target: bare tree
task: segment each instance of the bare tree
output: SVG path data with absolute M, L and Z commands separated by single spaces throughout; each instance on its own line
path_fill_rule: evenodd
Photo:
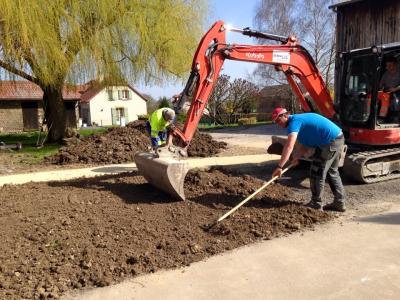
M 208 104 L 209 116 L 213 119 L 214 123 L 229 123 L 233 121 L 233 115 L 240 113 L 251 113 L 256 107 L 256 103 L 259 98 L 259 90 L 256 85 L 244 79 L 236 79 L 231 82 L 230 80 L 230 76 L 225 75 L 221 75 L 218 80 L 209 99 Z
M 334 34 L 335 26 L 335 14 L 326 7 L 333 2 L 332 1 L 320 0 L 309 0 L 307 8 L 306 21 L 304 25 L 307 30 L 308 34 L 304 40 L 303 45 L 307 48 L 314 59 L 328 87 L 333 86 L 333 74 L 334 68 L 333 68 L 335 52 L 335 32 Z
M 303 22 L 302 18 L 296 18 L 293 12 L 297 10 L 298 0 L 261 0 L 256 9 L 257 11 L 254 19 L 254 23 L 257 29 L 264 32 L 286 36 L 291 35 L 299 31 Z M 267 65 L 258 65 L 254 73 L 262 85 L 273 85 L 286 83 L 286 77 L 281 73 L 276 72 L 273 66 Z M 257 40 L 261 44 L 273 44 L 278 43 L 270 40 Z
M 210 113 L 210 117 L 212 118 L 214 123 L 223 123 L 221 116 L 225 113 L 224 103 L 226 102 L 229 96 L 230 84 L 230 76 L 222 75 L 218 78 L 217 82 L 209 99 L 208 105 L 208 109 Z
M 335 24 L 335 14 L 327 8 L 334 1 L 330 0 L 260 0 L 254 20 L 255 25 L 259 30 L 276 34 L 287 36 L 293 34 L 297 36 L 301 43 L 310 53 L 317 65 L 328 86 L 333 84 L 333 73 L 335 38 L 334 32 Z M 255 74 L 265 85 L 280 84 L 286 82 L 285 77 L 280 72 L 276 72 L 273 66 L 266 65 L 261 65 L 256 68 Z M 261 41 L 262 44 L 272 44 L 274 41 Z
M 256 85 L 246 80 L 242 79 L 235 79 L 230 85 L 229 96 L 226 102 L 227 113 L 228 112 L 230 116 L 229 120 L 232 121 L 232 116 L 237 113 L 241 112 L 246 113 L 250 112 L 255 106 L 255 103 L 258 98 L 259 90 Z

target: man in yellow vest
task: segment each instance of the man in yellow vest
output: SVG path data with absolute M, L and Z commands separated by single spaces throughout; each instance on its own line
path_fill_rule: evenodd
M 173 109 L 169 108 L 160 108 L 152 113 L 149 119 L 146 123 L 146 128 L 151 138 L 151 142 L 153 150 L 155 150 L 159 147 L 164 145 L 169 146 L 172 144 L 172 135 L 167 132 L 175 128 L 174 121 L 175 123 L 175 113 Z

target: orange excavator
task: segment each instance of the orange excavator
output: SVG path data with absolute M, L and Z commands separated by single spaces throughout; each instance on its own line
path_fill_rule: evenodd
M 344 162 L 344 172 L 357 181 L 367 183 L 400 177 L 400 148 L 395 147 L 400 144 L 400 127 L 398 123 L 393 123 L 389 120 L 388 101 L 392 97 L 389 93 L 379 90 L 379 80 L 384 70 L 385 57 L 400 55 L 400 43 L 355 50 L 340 55 L 336 66 L 339 89 L 334 102 L 313 59 L 307 50 L 299 44 L 294 36 L 287 37 L 246 29 L 230 29 L 221 21 L 217 21 L 202 38 L 194 56 L 190 76 L 184 89 L 175 105 L 176 112 L 180 113 L 185 102 L 190 101 L 191 103 L 183 130 L 176 128 L 173 133 L 185 147 L 160 148 L 158 153 L 139 152 L 135 156 L 135 162 L 140 172 L 153 185 L 179 199 L 185 200 L 183 184 L 189 168 L 184 158 L 186 149 L 193 137 L 224 63 L 226 59 L 274 65 L 276 70 L 283 73 L 305 112 L 317 112 L 333 120 L 340 125 L 345 135 L 348 149 Z M 281 44 L 265 45 L 252 45 L 226 44 L 226 30 L 237 32 L 250 37 L 277 41 Z

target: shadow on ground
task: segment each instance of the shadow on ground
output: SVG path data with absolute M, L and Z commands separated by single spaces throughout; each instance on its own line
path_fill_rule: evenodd
M 357 220 L 363 222 L 377 223 L 391 225 L 400 225 L 400 213 L 384 213 L 386 214 L 373 215 L 375 216 L 362 217 L 355 220 Z
M 124 173 L 100 176 L 94 178 L 84 179 L 77 179 L 69 181 L 60 181 L 50 182 L 48 186 L 57 187 L 72 187 L 96 190 L 97 191 L 106 191 L 114 194 L 127 204 L 150 203 L 163 203 L 176 202 L 176 200 L 169 195 L 157 189 L 147 182 L 143 177 L 138 174 L 138 171 Z
M 98 173 L 108 173 L 113 174 L 117 173 L 130 172 L 134 171 L 137 169 L 134 167 L 114 166 L 111 166 L 109 167 L 103 167 L 93 168 L 92 171 Z

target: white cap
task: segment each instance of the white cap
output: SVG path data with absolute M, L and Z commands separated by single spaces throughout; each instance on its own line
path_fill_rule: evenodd
M 175 118 L 175 114 L 174 110 L 173 110 L 169 108 L 165 108 L 162 112 L 162 114 L 163 118 L 167 121 L 170 121 L 174 119 Z

